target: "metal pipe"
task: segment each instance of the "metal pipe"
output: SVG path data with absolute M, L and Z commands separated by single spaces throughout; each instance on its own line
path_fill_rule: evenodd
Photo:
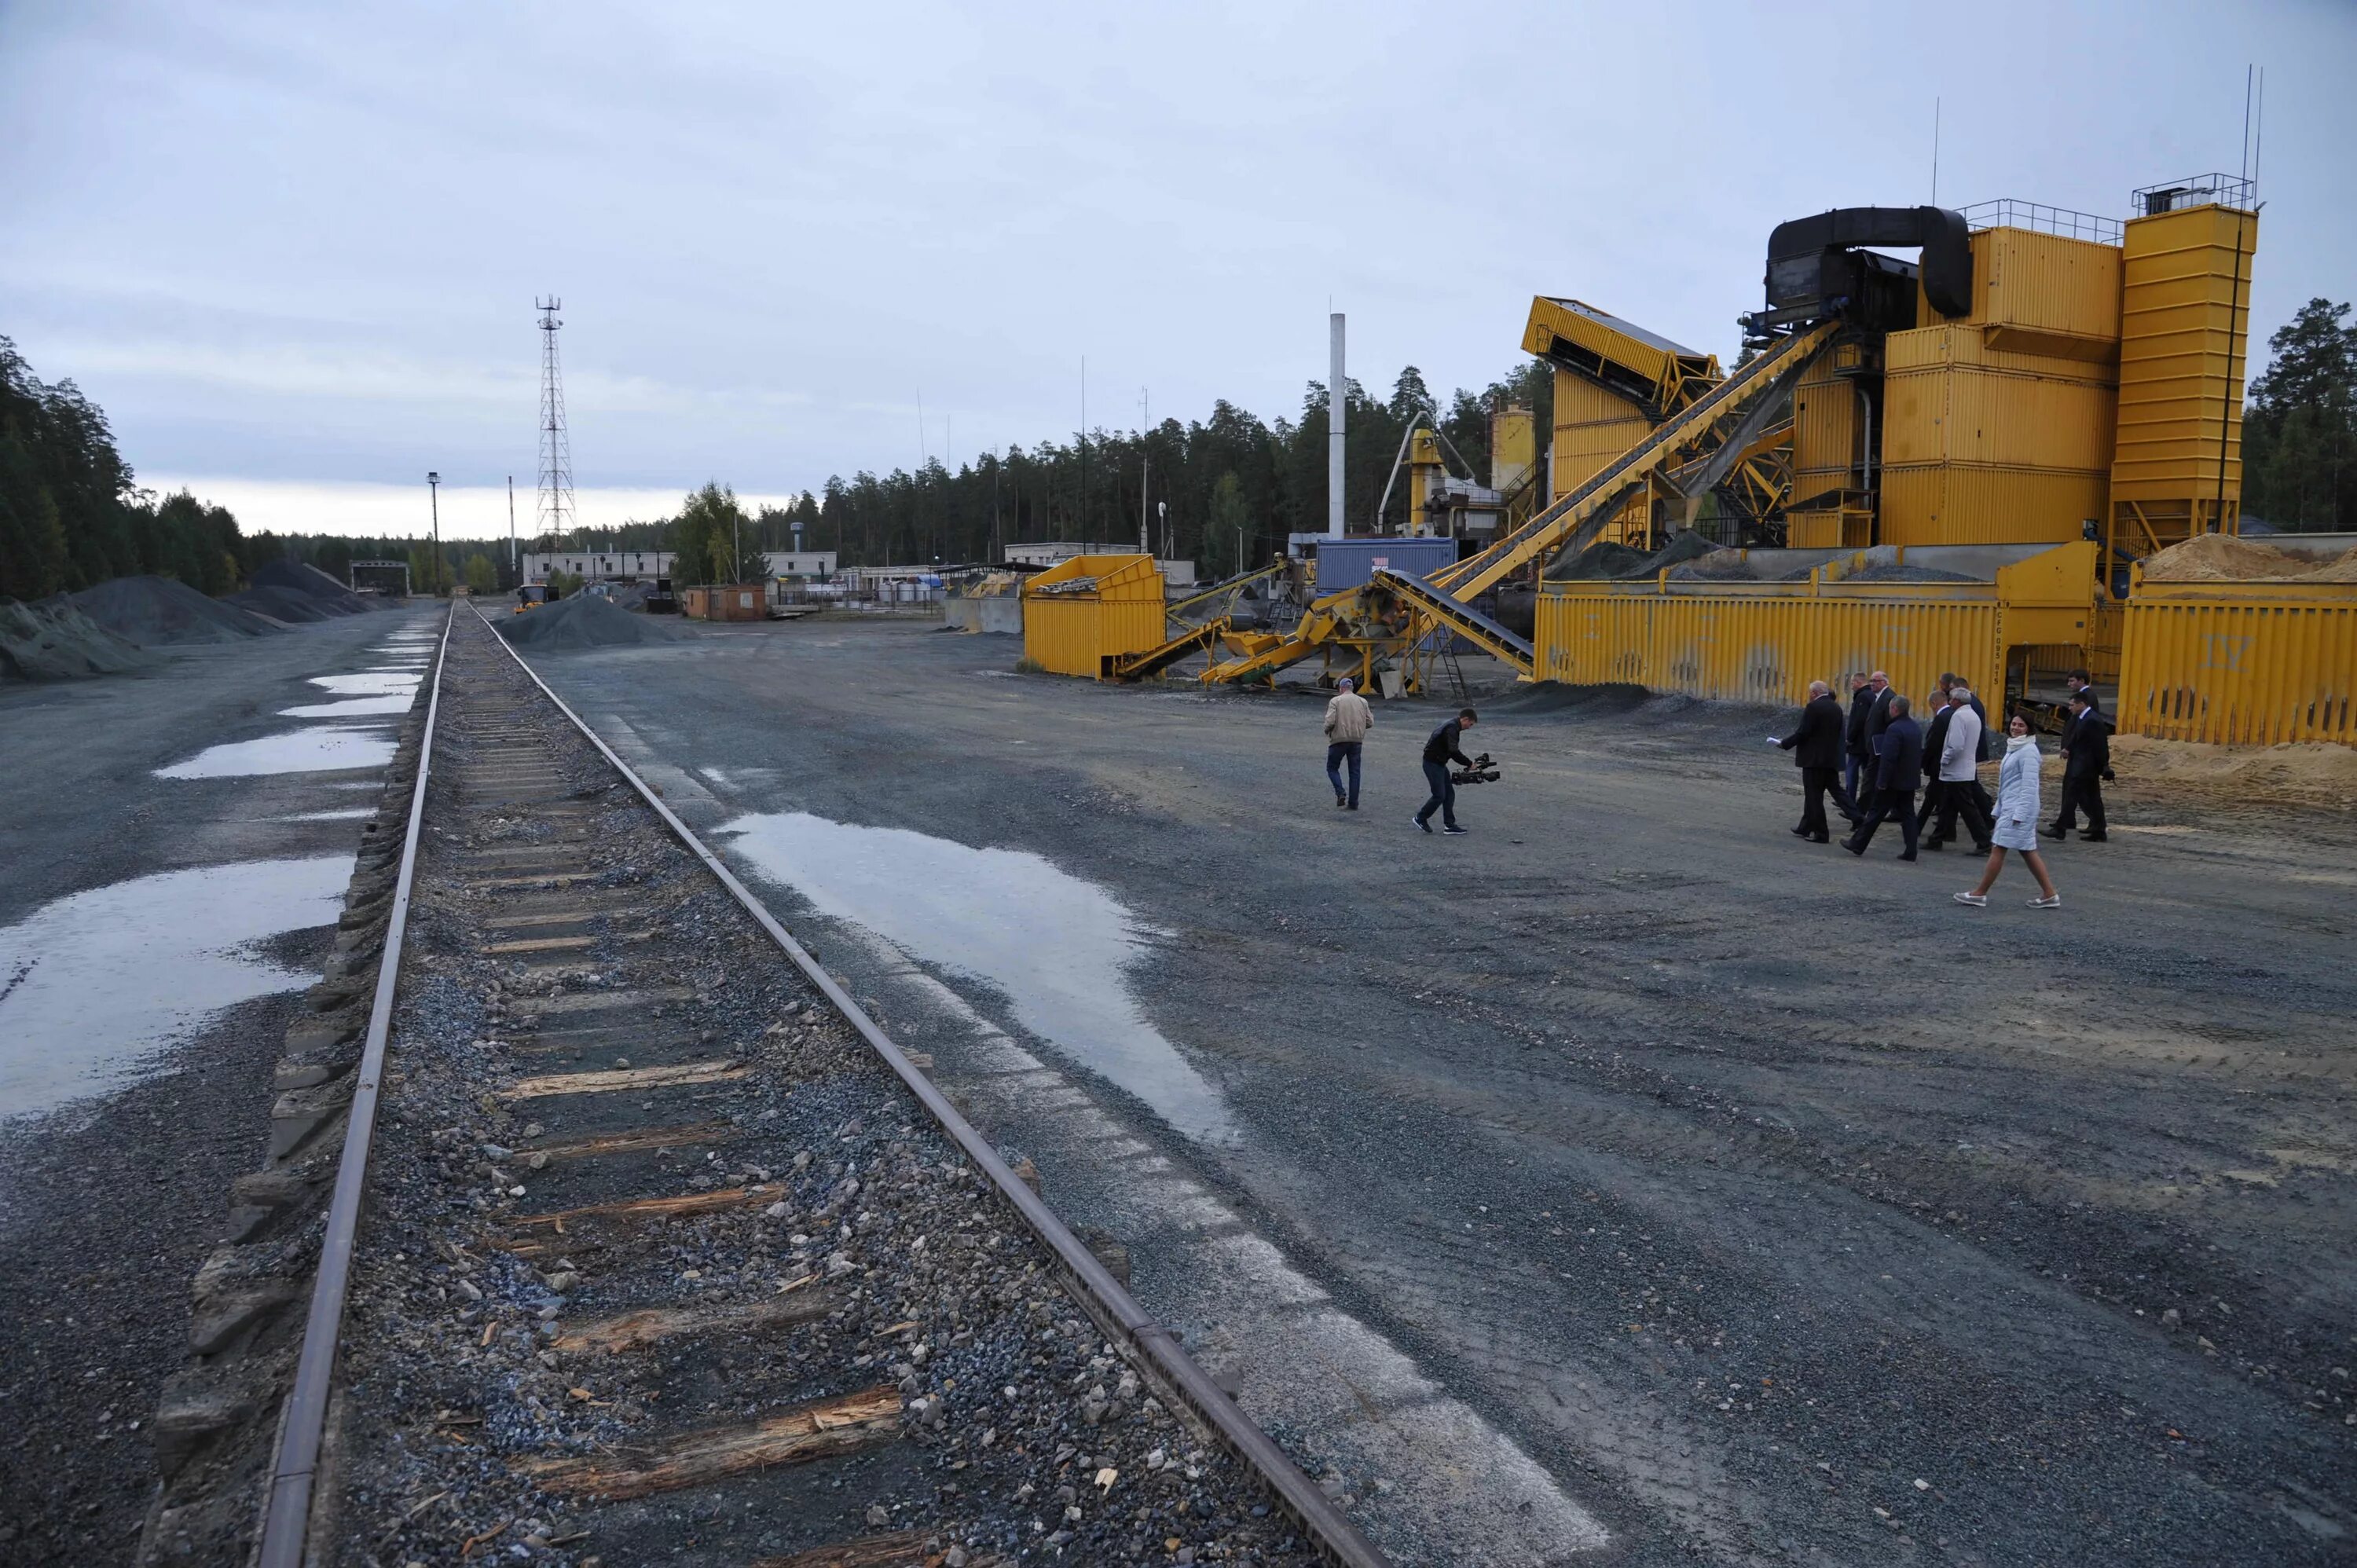
M 1876 454 L 1873 405 L 1863 385 L 1853 385 L 1861 408 L 1864 437 L 1861 448 L 1862 474 L 1862 488 L 1868 492 L 1873 491 Z
M 1412 418 L 1405 428 L 1399 449 L 1396 453 L 1374 516 L 1372 532 L 1379 536 L 1384 534 L 1384 520 L 1388 500 L 1413 434 L 1419 427 L 1420 422 Z
M 300 1568 L 305 1562 L 316 1473 L 321 1450 L 368 1165 L 425 804 L 441 681 L 457 607 L 455 598 L 448 607 L 413 781 L 409 814 L 367 1032 L 328 1212 L 294 1383 L 288 1400 L 264 1508 L 258 1568 Z
M 1337 311 L 1329 316 L 1330 361 L 1329 390 L 1329 538 L 1342 538 L 1346 532 L 1345 496 L 1345 437 L 1347 419 L 1347 380 L 1345 371 L 1345 315 Z

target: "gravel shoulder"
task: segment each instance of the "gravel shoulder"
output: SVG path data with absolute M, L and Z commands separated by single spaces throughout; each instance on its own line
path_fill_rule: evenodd
M 1149 934 L 1128 977 L 1145 1017 L 1233 1113 L 1234 1139 L 1189 1136 L 1088 1040 L 1026 1022 L 1006 983 L 875 933 L 770 876 L 774 907 L 988 1110 L 993 1136 L 1034 1153 L 1060 1209 L 1129 1245 L 1138 1294 L 1211 1365 L 1264 1366 L 1279 1318 L 1211 1316 L 1201 1231 L 1142 1195 L 1137 1158 L 1079 1138 L 1042 1099 L 988 1095 L 1007 1040 L 1082 1089 L 1093 1108 L 1501 1434 L 1606 1526 L 1616 1560 L 2328 1563 L 2353 1541 L 2357 1154 L 2347 889 L 2357 885 L 2357 824 L 2347 807 L 2123 778 L 2110 844 L 2056 847 L 2061 916 L 2024 909 L 2016 870 L 1981 912 L 1948 901 L 1971 873 L 1953 854 L 1913 867 L 1799 843 L 1796 771 L 1759 737 L 1790 715 L 1541 688 L 1477 698 L 1506 779 L 1461 796 L 1470 838 L 1415 835 L 1415 749 L 1438 704 L 1379 706 L 1363 812 L 1332 811 L 1310 696 L 1107 687 L 1013 673 L 1013 639 L 828 622 L 718 629 L 662 648 L 538 656 L 534 665 L 700 827 L 791 814 L 1035 854 L 1114 897 Z M 1471 1561 L 1385 1516 L 1463 1480 L 1398 1473 L 1361 1520 L 1405 1561 Z

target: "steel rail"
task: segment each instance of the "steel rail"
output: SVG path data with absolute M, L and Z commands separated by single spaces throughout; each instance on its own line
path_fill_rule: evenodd
M 1389 1568 L 1389 1561 L 1256 1423 L 1251 1422 L 1168 1330 L 1156 1322 L 856 1001 L 672 810 L 585 721 L 568 706 L 477 609 L 477 617 L 533 683 L 619 772 L 685 847 L 697 856 L 913 1094 L 1082 1286 L 1091 1316 L 1110 1334 L 1135 1348 L 1189 1406 L 1268 1487 L 1329 1562 L 1350 1568 Z
M 263 1518 L 257 1568 L 300 1568 L 306 1560 L 315 1482 L 329 1405 L 420 839 L 442 679 L 457 609 L 454 598 L 437 650 L 403 846 L 371 1013 L 293 1388 L 288 1395 Z

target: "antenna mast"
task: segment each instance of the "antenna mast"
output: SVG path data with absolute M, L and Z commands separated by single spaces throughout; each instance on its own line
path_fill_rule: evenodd
M 556 335 L 563 324 L 555 313 L 562 308 L 562 299 L 554 296 L 535 302 L 543 340 L 543 365 L 539 449 L 539 487 L 536 527 L 542 534 L 568 534 L 576 521 L 569 448 Z

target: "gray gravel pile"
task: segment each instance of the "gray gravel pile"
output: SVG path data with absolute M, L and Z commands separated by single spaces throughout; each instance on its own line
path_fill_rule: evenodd
M 372 608 L 372 604 L 329 574 L 298 561 L 283 559 L 267 563 L 253 571 L 250 581 L 254 588 L 285 588 L 306 596 L 332 616 L 364 613 Z
M 140 669 L 155 662 L 155 656 L 94 621 L 69 597 L 61 595 L 30 604 L 0 598 L 0 678 L 39 681 L 81 678 Z
M 334 618 L 337 613 L 299 590 L 275 585 L 257 585 L 229 596 L 224 603 L 286 626 L 305 624 Z
M 282 630 L 273 620 L 244 607 L 218 600 L 178 580 L 148 574 L 113 579 L 72 595 L 72 599 L 96 624 L 142 646 L 231 642 Z
M 1840 580 L 1848 582 L 1891 583 L 1986 582 L 1990 578 L 1929 566 L 1886 562 L 1874 564 L 1846 575 Z
M 538 650 L 556 650 L 637 645 L 674 640 L 688 634 L 674 622 L 630 612 L 607 599 L 578 594 L 556 603 L 494 618 L 499 632 L 518 648 Z
M 1740 566 L 1735 553 L 1703 538 L 1698 532 L 1682 532 L 1650 554 L 1611 541 L 1599 541 L 1569 562 L 1545 574 L 1550 581 L 1630 580 L 1649 577 L 1661 572 L 1724 555 L 1729 567 Z M 1696 572 L 1674 572 L 1674 575 L 1749 575 L 1745 573 L 1705 567 Z
M 488 732 L 512 749 L 522 725 L 584 805 L 569 895 L 607 896 L 593 943 L 555 963 L 480 951 L 518 895 L 476 887 L 482 864 L 551 837 L 542 811 L 487 807 L 461 816 L 441 792 L 464 789 L 470 753 L 457 737 L 437 763 L 393 1060 L 393 1080 L 347 1335 L 345 1561 L 449 1561 L 468 1539 L 551 1564 L 748 1561 L 844 1542 L 904 1539 L 909 1560 L 972 1567 L 1016 1561 L 1304 1563 L 1314 1560 L 1250 1475 L 1125 1361 L 1060 1285 L 1052 1256 L 894 1076 L 693 858 L 463 618 L 443 711 L 460 727 L 478 705 L 503 715 Z M 686 1432 L 739 1430 L 820 1402 L 866 1395 L 877 1428 L 855 1452 L 619 1501 L 565 1487 L 548 1467 L 570 1459 L 625 1466 Z M 692 1060 L 744 1071 L 694 1089 L 503 1101 L 494 1090 L 523 1076 L 679 1065 Z M 678 1310 L 766 1316 L 619 1350 L 586 1341 L 630 1314 Z M 696 1135 L 651 1149 L 568 1159 L 562 1148 L 583 1135 L 684 1125 Z M 600 1204 L 705 1195 L 717 1207 L 647 1224 L 582 1212 Z M 602 1047 L 543 1044 L 592 1015 L 627 1021 L 621 1043 Z M 599 994 L 640 1000 L 608 1014 Z

